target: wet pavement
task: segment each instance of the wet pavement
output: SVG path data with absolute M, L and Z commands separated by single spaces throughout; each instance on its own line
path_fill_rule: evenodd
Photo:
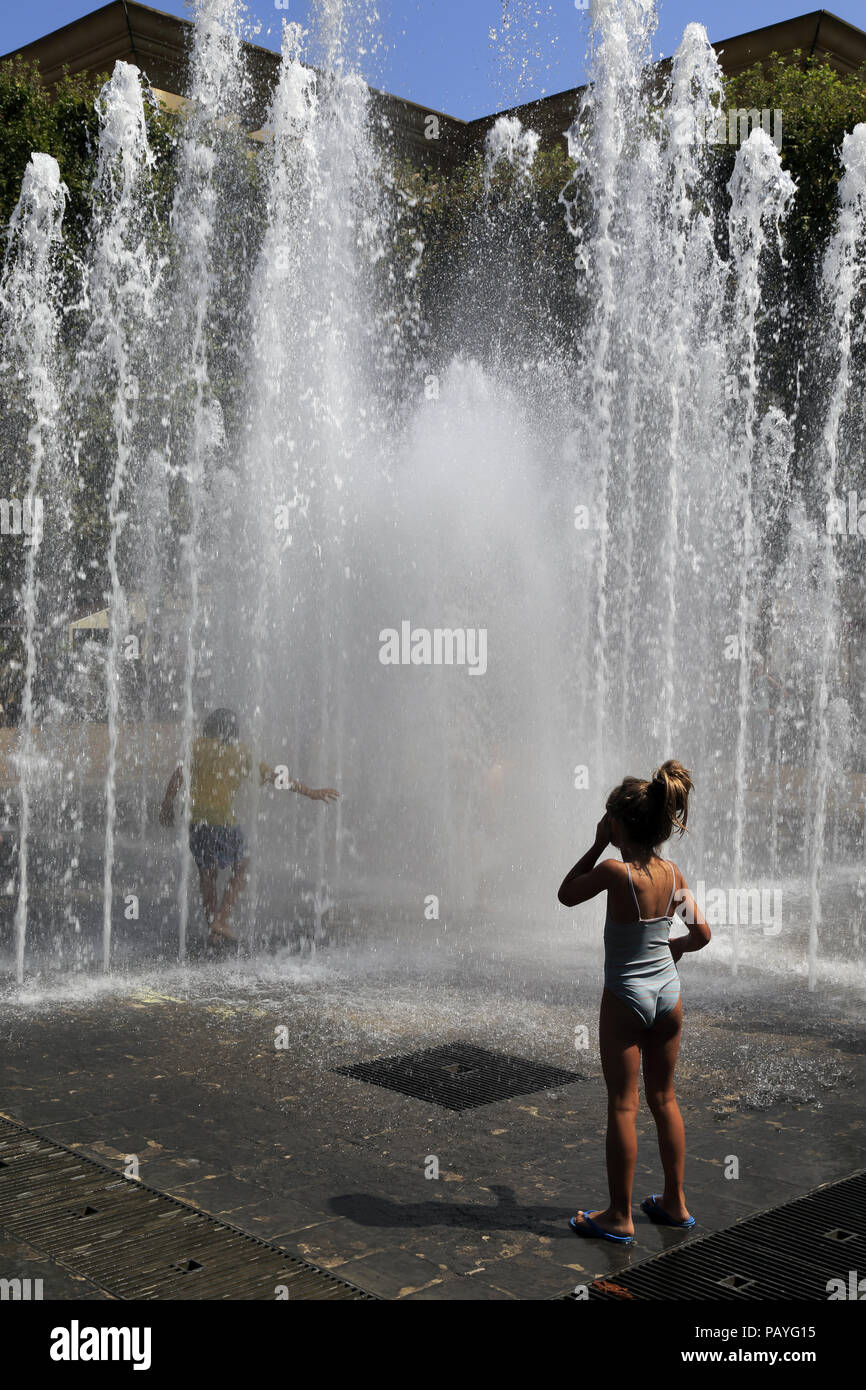
M 168 969 L 108 983 L 80 979 L 73 989 L 4 1002 L 0 1113 L 120 1170 L 136 1161 L 140 1179 L 389 1299 L 542 1299 L 646 1258 L 691 1235 L 654 1227 L 637 1210 L 642 1197 L 662 1187 L 652 1119 L 642 1104 L 635 1192 L 636 1242 L 629 1250 L 575 1237 L 566 1224 L 575 1210 L 606 1205 L 604 1154 L 605 1096 L 597 1049 L 598 964 L 543 951 L 499 956 L 482 938 L 444 958 L 404 942 L 399 970 L 393 950 L 332 948 L 309 960 L 291 956 Z M 866 1167 L 866 1053 L 860 1000 L 832 985 L 814 993 L 753 968 L 735 981 L 689 965 L 684 969 L 686 1020 L 677 1087 L 687 1132 L 687 1198 L 700 1235 Z M 458 1040 L 567 1068 L 581 1078 L 568 1085 L 456 1113 L 334 1072 L 333 1068 Z M 45 1298 L 100 1298 L 106 1295 L 26 1247 L 0 1239 L 0 1277 L 42 1277 Z

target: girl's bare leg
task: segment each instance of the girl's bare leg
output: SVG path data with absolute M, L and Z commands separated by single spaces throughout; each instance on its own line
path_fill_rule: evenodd
M 211 925 L 211 933 L 223 937 L 236 942 L 237 938 L 229 926 L 229 915 L 236 901 L 246 884 L 250 859 L 246 858 L 236 863 L 229 881 Z
M 656 1123 L 660 1156 L 665 1177 L 664 1191 L 660 1205 L 671 1218 L 677 1221 L 687 1220 L 689 1216 L 685 1203 L 683 1185 L 685 1157 L 685 1139 L 683 1122 L 673 1088 L 673 1076 L 681 1038 L 682 1002 L 680 998 L 674 1009 L 660 1019 L 645 1035 L 643 1054 L 643 1070 L 646 1099 Z
M 608 1115 L 606 1150 L 610 1203 L 607 1209 L 587 1212 L 596 1224 L 617 1235 L 632 1235 L 634 1231 L 631 1209 L 632 1186 L 637 1153 L 636 1116 L 639 1102 L 638 1083 L 640 1068 L 640 1039 L 644 1030 L 629 1006 L 605 989 L 602 996 L 599 1029 L 602 1068 L 608 1091 Z

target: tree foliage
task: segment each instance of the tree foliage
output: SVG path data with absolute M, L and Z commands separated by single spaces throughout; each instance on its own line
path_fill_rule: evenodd
M 98 135 L 97 95 L 108 78 L 108 73 L 64 74 L 52 92 L 43 85 L 37 64 L 16 55 L 0 65 L 0 127 L 5 132 L 0 163 L 0 222 L 5 229 L 19 197 L 23 175 L 32 152 L 38 151 L 52 155 L 58 162 L 61 177 L 70 193 L 64 220 L 66 235 L 73 250 L 83 249 L 90 217 L 90 191 L 95 169 Z M 165 196 L 169 188 L 177 118 L 173 113 L 157 107 L 151 113 L 149 136 L 156 158 L 156 191 Z
M 798 185 L 796 202 L 789 226 L 789 241 L 796 255 L 814 255 L 835 226 L 836 191 L 841 172 L 841 149 L 844 135 L 866 119 L 866 63 L 856 72 L 841 75 L 825 60 L 805 59 L 799 49 L 788 58 L 773 52 L 765 62 L 756 64 L 726 81 L 727 108 L 782 111 L 781 161 Z

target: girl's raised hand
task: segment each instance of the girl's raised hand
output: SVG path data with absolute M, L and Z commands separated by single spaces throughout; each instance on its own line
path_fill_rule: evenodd
M 600 848 L 606 847 L 610 840 L 610 829 L 607 811 L 598 823 L 596 828 L 595 843 Z

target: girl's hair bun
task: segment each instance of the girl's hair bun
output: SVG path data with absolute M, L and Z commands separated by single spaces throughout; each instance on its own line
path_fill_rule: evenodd
M 688 797 L 693 788 L 690 772 L 679 761 L 671 759 L 655 770 L 650 781 L 629 777 L 610 793 L 605 807 L 614 819 L 622 822 L 629 836 L 638 844 L 646 848 L 654 848 L 668 839 L 676 830 L 681 836 L 686 828 L 688 816 Z

